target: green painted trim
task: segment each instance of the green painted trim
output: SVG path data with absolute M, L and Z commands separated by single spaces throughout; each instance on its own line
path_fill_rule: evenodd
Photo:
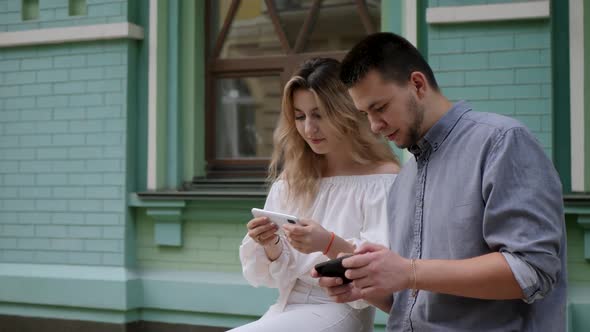
M 166 188 L 167 173 L 166 169 L 167 165 L 167 146 L 168 134 L 167 130 L 168 126 L 167 110 L 168 104 L 168 86 L 169 82 L 168 69 L 168 48 L 169 46 L 167 33 L 168 29 L 168 2 L 163 0 L 157 0 L 158 14 L 158 22 L 157 41 L 158 45 L 157 52 L 157 69 L 158 73 L 157 92 L 158 97 L 157 99 L 156 134 L 157 132 L 156 144 L 158 152 L 156 158 L 156 189 L 162 189 Z
M 27 21 L 38 20 L 39 18 L 39 14 L 40 10 L 39 5 L 39 0 L 21 0 L 21 17 L 22 21 Z
M 428 59 L 428 25 L 426 21 L 426 11 L 428 7 L 428 0 L 416 0 L 417 2 L 417 47 L 420 52 L 427 61 Z
M 403 0 L 397 1 L 381 1 L 381 31 L 388 32 L 392 32 L 401 35 L 403 34 Z M 398 148 L 394 143 L 390 142 L 389 141 L 389 145 L 393 151 L 397 156 L 403 165 L 404 157 L 403 150 Z
M 569 29 L 563 27 L 569 26 L 569 5 L 568 1 L 560 1 L 552 0 L 551 3 L 552 52 L 552 88 L 553 92 L 552 105 L 553 127 L 553 160 L 562 182 L 563 191 L 567 193 L 571 192 L 571 148 L 570 125 L 570 87 L 569 64 Z
M 86 0 L 69 0 L 69 6 L 68 4 L 69 10 L 69 16 L 83 16 L 87 15 L 87 4 Z
M 196 94 L 198 94 L 196 86 L 197 77 L 196 72 L 196 33 L 197 21 L 201 23 L 200 19 L 195 19 L 196 5 L 195 1 L 181 1 L 181 21 L 180 38 L 181 42 L 180 53 L 180 61 L 182 70 L 180 71 L 181 81 L 181 112 L 182 120 L 181 122 L 182 152 L 183 161 L 182 166 L 182 181 L 191 181 L 195 173 L 196 148 L 195 135 Z
M 127 311 L 105 310 L 52 306 L 29 304 L 0 303 L 0 315 L 6 315 L 30 317 L 58 319 L 71 320 L 88 321 L 121 324 L 136 321 L 140 319 L 140 313 L 136 310 Z
M 126 108 L 126 154 L 126 180 L 126 193 L 137 191 L 137 177 L 134 175 L 137 169 L 137 161 L 138 155 L 135 153 L 137 145 L 138 137 L 137 131 L 138 127 L 139 101 L 138 92 L 140 88 L 138 85 L 138 74 L 139 60 L 140 56 L 137 43 L 133 41 L 127 41 L 127 57 Z
M 151 208 L 146 211 L 146 215 L 154 220 L 154 241 L 156 245 L 169 246 L 182 246 L 182 208 Z
M 149 10 L 149 6 L 150 5 L 146 4 L 143 6 L 139 6 L 138 0 L 127 0 L 127 20 L 132 23 L 136 24 L 143 27 L 147 27 L 149 25 L 141 21 L 141 19 L 142 11 Z M 141 8 L 141 7 L 145 7 L 146 8 Z M 146 40 L 148 40 L 147 37 Z
M 583 253 L 584 251 L 584 257 L 586 260 L 590 260 L 590 215 L 578 215 L 577 218 L 577 223 L 583 230 L 584 237 L 583 238 L 584 248 Z
M 163 220 L 157 219 L 154 224 L 154 241 L 156 245 L 161 246 L 167 246 L 182 247 L 182 222 L 180 219 L 174 220 Z
M 180 72 L 179 62 L 180 52 L 179 46 L 180 32 L 180 6 L 178 0 L 168 0 L 168 27 L 167 31 L 168 37 L 167 58 L 168 78 L 167 93 L 168 97 L 167 104 L 167 158 L 167 167 L 166 188 L 178 188 L 180 184 L 180 167 L 182 164 L 182 157 L 180 133 L 181 133 L 181 113 L 180 108 L 181 92 L 179 88 Z
M 150 38 L 149 36 L 151 32 L 149 28 L 144 28 L 145 37 L 142 44 L 138 46 L 137 69 L 137 80 L 134 84 L 137 94 L 136 130 L 135 134 L 136 138 L 136 144 L 132 150 L 128 150 L 127 156 L 132 156 L 130 152 L 135 151 L 135 160 L 136 167 L 134 171 L 127 174 L 127 177 L 135 176 L 135 187 L 137 191 L 141 191 L 146 190 L 147 186 L 148 141 L 148 95 L 149 91 L 148 82 L 149 78 L 148 74 L 149 66 L 149 44 Z M 140 26 L 149 27 L 149 5 L 141 5 L 138 10 L 138 18 Z M 129 131 L 128 135 L 134 134 Z
M 396 1 L 381 1 L 381 31 L 388 32 L 392 32 L 398 34 L 402 34 L 403 28 L 402 29 L 403 20 L 402 15 L 403 11 L 402 2 L 404 0 L 400 0 Z
M 572 304 L 571 302 L 568 306 L 568 316 L 571 320 L 568 320 L 568 331 L 587 331 L 590 324 L 590 315 L 587 314 L 590 312 L 590 303 L 578 303 Z
M 87 269 L 68 266 L 57 271 L 58 267 L 51 267 L 54 271 L 50 274 L 44 273 L 44 266 L 27 265 L 30 271 L 25 272 L 20 271 L 9 274 L 0 275 L 0 303 L 26 304 L 84 308 L 120 311 L 124 311 L 137 308 L 141 303 L 141 293 L 135 293 L 141 291 L 140 281 L 136 279 L 128 279 L 120 273 L 112 274 L 113 269 L 96 267 Z M 92 274 L 92 279 L 87 275 Z
M 92 309 L 81 306 L 43 305 L 38 303 L 26 304 L 18 299 L 12 303 L 0 303 L 0 314 L 108 322 L 113 323 L 123 323 L 139 320 L 207 326 L 234 327 L 250 322 L 260 317 L 277 298 L 277 289 L 255 288 L 247 284 L 239 273 L 194 272 L 168 271 L 146 271 L 141 277 L 142 302 L 125 311 L 106 308 L 102 309 Z M 590 325 L 586 313 L 589 308 L 590 286 L 584 283 L 571 283 L 568 288 L 568 312 L 568 317 L 577 332 Z M 67 301 L 72 296 L 91 297 L 96 295 L 87 293 L 90 289 L 100 295 L 99 290 L 93 290 L 91 284 L 88 289 L 78 294 L 75 289 L 62 294 L 52 293 L 55 300 Z M 376 331 L 383 331 L 387 317 L 385 313 L 377 312 L 375 322 Z M 64 284 L 68 283 L 68 278 L 59 280 Z M 24 286 L 29 286 L 27 280 Z
M 590 63 L 586 62 L 584 66 L 584 129 L 585 127 L 584 136 L 584 151 L 580 152 L 584 154 L 584 164 L 585 168 L 584 173 L 584 190 L 589 193 L 590 189 Z M 584 45 L 584 53 L 586 60 L 590 54 L 590 3 L 586 2 L 583 3 L 584 11 L 583 31 L 584 39 L 583 41 Z
M 238 315 L 261 316 L 276 299 L 278 295 L 276 289 L 264 288 L 255 288 L 247 284 L 241 275 L 237 273 L 211 273 L 203 279 L 193 278 L 189 280 L 167 279 L 144 279 L 142 283 L 144 291 L 143 308 L 173 310 L 230 315 Z M 239 282 L 227 282 L 227 275 Z
M 194 175 L 198 177 L 204 177 L 206 174 L 206 165 L 205 146 L 206 142 L 205 135 L 205 91 L 206 81 L 205 64 L 206 60 L 205 53 L 206 46 L 205 25 L 205 1 L 197 1 L 195 11 L 189 14 L 194 15 L 193 20 L 197 22 L 195 36 L 195 53 L 194 61 L 197 79 L 195 82 L 195 110 L 194 135 L 195 149 L 194 147 L 195 156 Z
M 214 200 L 204 200 L 190 201 L 184 211 L 183 215 L 183 219 L 188 220 L 206 220 L 209 222 L 235 222 L 239 221 L 250 220 L 252 216 L 250 211 L 254 207 L 263 207 L 265 199 L 256 199 Z
M 127 43 L 127 92 L 126 109 L 127 119 L 125 141 L 126 139 L 125 168 L 126 180 L 125 193 L 127 194 L 124 199 L 128 205 L 128 193 L 133 192 L 137 189 L 137 178 L 136 174 L 138 167 L 137 160 L 138 156 L 134 149 L 138 146 L 138 129 L 137 131 L 139 107 L 138 92 L 139 87 L 137 84 L 138 80 L 139 52 L 137 42 L 129 41 Z M 124 256 L 124 266 L 134 267 L 136 263 L 135 229 L 134 216 L 130 210 L 126 209 L 124 223 L 125 227 Z
M 128 195 L 128 206 L 131 207 L 177 207 L 181 208 L 186 206 L 185 201 L 181 200 L 143 200 L 138 197 L 136 193 L 132 193 Z
M 566 215 L 582 215 L 586 214 L 590 215 L 590 206 L 588 207 L 581 207 L 577 206 L 575 207 L 571 207 L 565 206 L 564 211 Z

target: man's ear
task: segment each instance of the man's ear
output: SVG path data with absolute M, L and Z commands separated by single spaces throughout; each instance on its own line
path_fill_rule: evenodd
M 429 88 L 427 79 L 423 73 L 418 71 L 415 71 L 410 74 L 410 78 L 409 83 L 415 90 L 418 97 L 420 98 L 424 97 L 424 96 Z

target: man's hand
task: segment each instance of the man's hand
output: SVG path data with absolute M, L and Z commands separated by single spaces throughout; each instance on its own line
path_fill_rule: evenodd
M 338 277 L 321 277 L 315 269 L 312 269 L 311 276 L 315 278 L 319 278 L 319 284 L 334 301 L 338 303 L 343 303 L 355 301 L 361 299 L 361 294 L 360 289 L 354 287 L 351 283 L 343 285 L 342 279 Z
M 410 260 L 404 258 L 392 252 L 387 248 L 383 246 L 369 243 L 361 246 L 356 250 L 354 256 L 344 259 L 342 263 L 346 269 L 345 276 L 353 281 L 352 286 L 360 292 L 361 298 L 369 300 L 382 297 L 412 287 L 412 270 Z

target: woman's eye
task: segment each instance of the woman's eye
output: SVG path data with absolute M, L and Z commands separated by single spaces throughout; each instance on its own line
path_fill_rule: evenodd
M 296 121 L 300 121 L 305 120 L 305 116 L 303 115 L 299 116 L 296 116 L 295 119 Z

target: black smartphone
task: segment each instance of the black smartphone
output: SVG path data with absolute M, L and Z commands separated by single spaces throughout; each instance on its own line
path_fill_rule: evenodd
M 343 280 L 343 284 L 351 283 L 349 282 L 353 281 L 344 276 L 346 269 L 342 265 L 342 260 L 346 258 L 353 256 L 351 255 L 341 256 L 341 257 L 317 264 L 314 268 L 321 276 L 328 277 L 339 277 Z

